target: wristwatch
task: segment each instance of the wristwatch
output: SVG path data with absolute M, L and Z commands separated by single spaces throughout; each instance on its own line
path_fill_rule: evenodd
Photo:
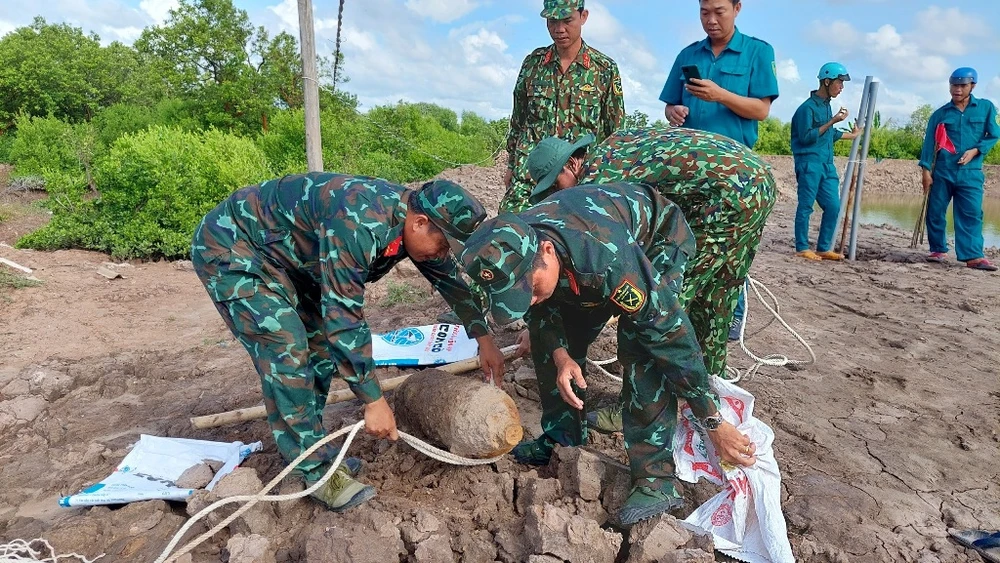
M 720 414 L 710 416 L 706 417 L 701 420 L 702 426 L 708 431 L 714 431 L 718 429 L 724 421 L 724 420 Z

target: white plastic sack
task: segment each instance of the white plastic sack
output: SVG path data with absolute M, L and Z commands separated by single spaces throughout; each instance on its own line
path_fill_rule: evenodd
M 248 445 L 238 442 L 226 443 L 178 438 L 167 438 L 145 435 L 141 435 L 140 440 L 126 456 L 112 474 L 102 481 L 74 495 L 60 498 L 59 505 L 66 507 L 117 504 L 149 500 L 168 500 L 183 501 L 193 494 L 194 490 L 178 488 L 174 484 L 184 471 L 206 459 L 222 462 L 223 466 L 206 488 L 210 491 L 221 478 L 231 472 L 252 453 L 263 449 L 260 441 Z
M 463 326 L 450 324 L 436 324 L 426 326 L 402 328 L 388 333 L 373 336 L 373 357 L 376 365 L 417 366 L 446 364 L 474 357 L 478 354 L 478 345 L 476 341 L 469 338 Z
M 780 472 L 772 448 L 774 433 L 768 426 L 753 416 L 754 397 L 742 388 L 716 377 L 711 384 L 720 397 L 722 416 L 750 438 L 756 447 L 757 462 L 751 467 L 722 467 L 711 441 L 704 435 L 688 405 L 684 404 L 680 409 L 678 426 L 674 438 L 674 459 L 678 478 L 693 483 L 702 478 L 724 486 L 724 490 L 703 504 L 682 523 L 696 533 L 709 533 L 713 535 L 716 549 L 733 558 L 750 563 L 794 563 L 780 502 Z

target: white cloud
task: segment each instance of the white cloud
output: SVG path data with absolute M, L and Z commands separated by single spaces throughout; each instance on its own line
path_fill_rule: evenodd
M 139 4 L 140 9 L 150 17 L 156 25 L 163 23 L 169 16 L 169 10 L 178 8 L 179 4 L 179 0 L 142 0 Z
M 884 24 L 875 31 L 863 33 L 847 22 L 836 21 L 831 24 L 834 33 L 818 33 L 826 26 L 820 22 L 813 22 L 813 35 L 834 48 L 836 57 L 849 57 L 853 56 L 866 59 L 868 63 L 885 73 L 888 79 L 932 81 L 947 77 L 951 67 L 944 57 L 926 52 L 918 43 L 899 33 L 896 27 L 890 24 Z
M 474 10 L 477 6 L 477 2 L 470 0 L 407 0 L 405 4 L 407 8 L 415 12 L 422 17 L 431 19 L 441 23 L 449 23 L 464 16 Z
M 469 109 L 489 118 L 497 118 L 509 113 L 511 91 L 524 53 L 510 54 L 508 38 L 517 27 L 509 25 L 515 18 L 469 23 L 447 29 L 443 35 L 424 19 L 414 17 L 412 12 L 400 9 L 400 0 L 367 0 L 363 3 L 346 3 L 341 47 L 344 54 L 344 72 L 350 79 L 349 90 L 359 96 L 363 109 L 404 100 L 434 103 L 460 111 Z M 336 2 L 329 5 L 315 4 L 317 49 L 320 55 L 329 56 L 334 48 L 336 33 Z M 263 23 L 274 31 L 287 31 L 298 36 L 297 6 L 295 0 L 282 0 L 264 10 L 273 16 Z
M 654 120 L 662 115 L 662 105 L 657 99 L 666 77 L 662 64 L 646 45 L 642 35 L 626 28 L 602 2 L 587 2 L 589 17 L 583 29 L 583 37 L 586 42 L 614 59 L 619 67 L 626 106 L 626 111 L 631 112 L 637 109 L 647 114 Z
M 126 45 L 130 45 L 142 34 L 142 28 L 134 26 L 120 27 L 103 26 L 98 34 L 102 37 L 102 42 L 106 44 L 114 41 L 118 41 Z
M 284 0 L 279 4 L 266 7 L 271 12 L 278 17 L 280 24 L 281 31 L 289 32 L 297 37 L 299 25 L 298 16 L 298 9 L 296 0 Z
M 466 61 L 471 64 L 476 64 L 487 58 L 485 51 L 491 51 L 502 54 L 507 48 L 507 44 L 502 40 L 498 34 L 481 28 L 476 34 L 465 36 L 460 42 L 463 47 Z
M 5 20 L 0 20 L 0 37 L 1 37 L 12 31 L 18 27 L 14 24 Z
M 798 68 L 795 61 L 792 59 L 784 59 L 776 62 L 777 75 L 780 80 L 791 83 L 798 83 L 801 79 Z
M 378 43 L 376 37 L 371 33 L 345 24 L 342 29 L 342 45 L 350 44 L 353 49 L 362 52 L 370 52 L 374 50 L 378 47 Z
M 882 62 L 883 66 L 895 75 L 913 79 L 921 79 L 930 80 L 948 76 L 950 69 L 950 65 L 944 57 L 937 55 L 929 55 L 922 53 L 918 45 L 905 40 L 892 25 L 885 24 L 876 31 L 865 35 L 867 45 L 870 49 L 869 53 L 874 59 Z
M 941 8 L 937 6 L 931 6 L 916 15 L 917 28 L 907 36 L 927 52 L 950 56 L 959 56 L 967 54 L 975 48 L 982 48 L 982 40 L 992 38 L 991 28 L 978 17 L 966 14 L 957 8 Z

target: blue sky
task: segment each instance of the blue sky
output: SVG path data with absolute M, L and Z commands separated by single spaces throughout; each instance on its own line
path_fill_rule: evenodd
M 926 0 L 746 0 L 737 23 L 742 32 L 770 41 L 776 52 L 782 92 L 771 113 L 786 121 L 815 85 L 815 73 L 823 63 L 835 59 L 847 65 L 854 79 L 839 100 L 853 113 L 857 110 L 863 78 L 871 74 L 883 81 L 878 105 L 883 117 L 905 122 L 914 109 L 927 102 L 937 107 L 948 100 L 947 78 L 953 68 L 968 65 L 977 67 L 981 78 L 975 94 L 1000 102 L 1000 3 L 995 0 L 937 2 Z M 352 79 L 346 88 L 359 96 L 364 108 L 401 100 L 434 102 L 459 111 L 468 109 L 494 119 L 509 114 L 512 89 L 522 58 L 534 48 L 551 43 L 539 13 L 542 0 L 346 0 L 343 42 L 347 74 Z M 622 71 L 627 111 L 640 110 L 656 118 L 663 114 L 657 94 L 679 49 L 703 37 L 696 0 L 588 0 L 590 18 L 583 31 L 585 41 L 616 59 Z M 65 21 L 98 33 L 104 41 L 132 41 L 144 26 L 160 23 L 177 0 L 49 0 L 41 4 L 24 0 L 0 0 L 0 34 L 30 22 L 33 16 L 42 15 L 50 21 Z M 254 24 L 297 34 L 296 0 L 235 0 L 238 6 L 248 11 Z M 319 52 L 331 53 L 335 35 L 337 1 L 314 0 Z

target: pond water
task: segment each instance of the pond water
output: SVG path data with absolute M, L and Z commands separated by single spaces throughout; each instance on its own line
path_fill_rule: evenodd
M 923 202 L 922 196 L 907 194 L 864 194 L 860 222 L 877 225 L 884 224 L 890 224 L 911 233 L 921 209 Z M 1000 198 L 985 198 L 983 205 L 984 217 L 983 234 L 986 247 L 1000 247 Z M 948 226 L 947 230 L 949 239 L 953 244 L 954 230 L 951 208 L 947 215 Z

